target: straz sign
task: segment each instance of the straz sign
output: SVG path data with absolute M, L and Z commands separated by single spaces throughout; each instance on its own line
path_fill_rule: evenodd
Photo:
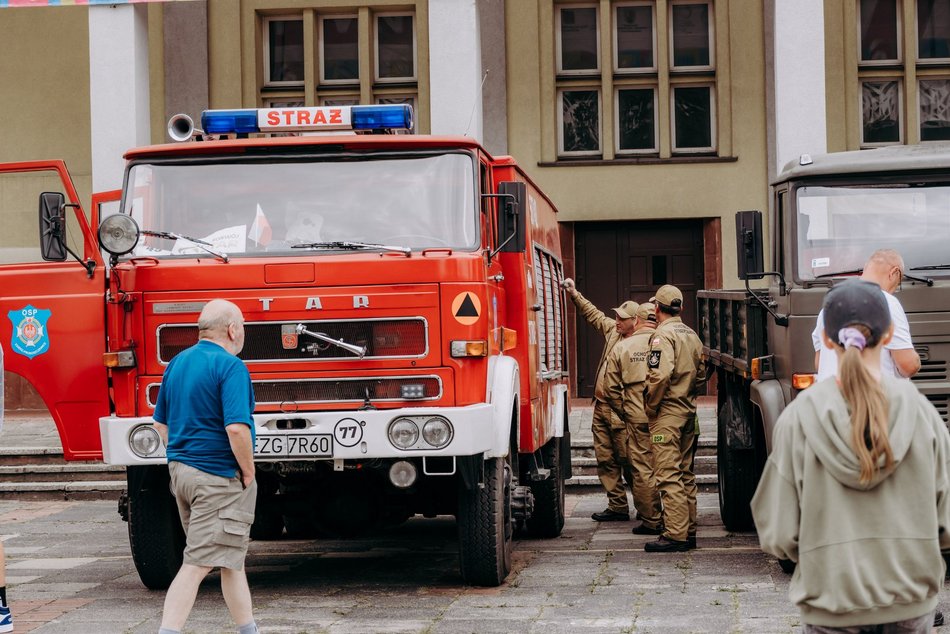
M 351 130 L 351 111 L 349 107 L 300 107 L 298 108 L 281 108 L 259 109 L 258 114 L 258 125 L 261 130 L 286 131 L 311 130 Z

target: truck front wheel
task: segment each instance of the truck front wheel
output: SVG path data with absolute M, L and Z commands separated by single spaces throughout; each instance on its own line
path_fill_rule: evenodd
M 758 480 L 758 474 L 754 444 L 747 448 L 735 446 L 739 443 L 729 441 L 730 429 L 746 435 L 747 440 L 753 443 L 755 436 L 749 410 L 751 405 L 742 403 L 740 395 L 731 389 L 719 413 L 717 445 L 717 461 L 719 501 L 721 518 L 726 529 L 730 531 L 744 531 L 753 529 L 753 522 L 750 505 L 755 492 Z
M 461 575 L 466 583 L 481 586 L 499 586 L 510 573 L 513 530 L 511 507 L 512 468 L 508 458 L 495 458 L 484 461 L 484 486 L 477 485 L 469 491 L 462 482 L 459 488 L 458 531 Z
M 185 537 L 175 499 L 170 492 L 168 469 L 166 465 L 129 466 L 127 470 L 128 492 L 128 530 L 133 561 L 142 582 L 148 589 L 163 590 L 168 588 L 182 564 Z

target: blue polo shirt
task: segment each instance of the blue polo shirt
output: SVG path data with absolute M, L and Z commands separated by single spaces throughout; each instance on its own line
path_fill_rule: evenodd
M 183 463 L 205 472 L 229 478 L 234 477 L 238 465 L 230 446 L 226 425 L 245 423 L 251 428 L 252 445 L 256 437 L 252 415 L 255 405 L 252 385 L 249 373 L 244 363 L 221 346 L 208 340 L 202 341 L 176 355 L 165 369 L 153 417 L 154 421 L 168 425 L 167 460 Z

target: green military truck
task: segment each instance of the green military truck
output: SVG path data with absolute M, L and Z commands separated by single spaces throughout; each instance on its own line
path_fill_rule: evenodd
M 762 214 L 756 210 L 737 213 L 738 278 L 745 281 L 745 290 L 707 290 L 698 293 L 698 314 L 706 359 L 716 372 L 718 396 L 718 469 L 720 512 L 728 530 L 752 529 L 750 502 L 770 448 L 774 425 L 785 406 L 815 381 L 815 354 L 811 337 L 825 293 L 833 285 L 858 274 L 869 255 L 879 248 L 896 249 L 904 258 L 906 268 L 898 297 L 907 314 L 913 341 L 923 365 L 913 381 L 947 421 L 950 390 L 947 365 L 950 360 L 950 142 L 801 157 L 788 164 L 773 183 L 767 237 L 762 230 Z M 770 263 L 765 267 L 762 241 L 770 240 Z M 768 279 L 768 287 L 751 289 L 748 281 Z

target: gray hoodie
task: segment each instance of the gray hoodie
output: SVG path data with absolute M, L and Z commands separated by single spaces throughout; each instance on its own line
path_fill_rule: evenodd
M 789 588 L 790 599 L 800 608 L 806 624 L 840 627 L 889 623 L 921 616 L 935 609 L 945 572 L 940 550 L 950 550 L 950 434 L 936 410 L 911 382 L 885 378 L 881 381 L 890 406 L 889 437 L 895 464 L 878 472 L 868 484 L 859 483 L 860 465 L 851 445 L 850 413 L 834 377 L 816 384 L 798 396 L 780 416 L 773 436 L 773 449 L 751 505 L 763 551 L 798 563 Z

